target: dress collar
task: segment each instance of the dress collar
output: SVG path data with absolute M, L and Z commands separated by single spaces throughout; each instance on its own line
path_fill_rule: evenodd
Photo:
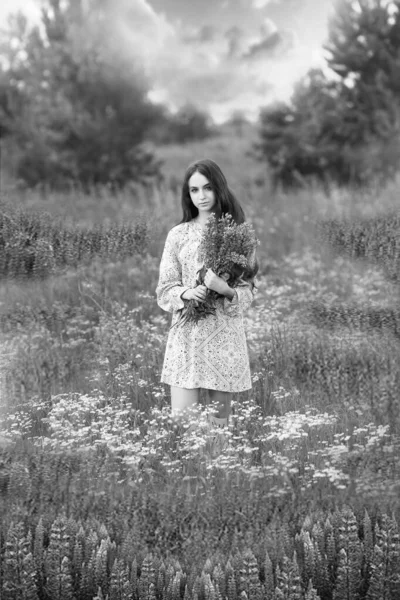
M 193 219 L 189 222 L 196 226 L 201 228 L 205 227 L 202 225 L 198 222 Z

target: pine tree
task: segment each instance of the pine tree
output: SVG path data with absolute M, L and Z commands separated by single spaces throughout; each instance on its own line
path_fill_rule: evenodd
M 43 590 L 44 578 L 44 533 L 43 518 L 41 517 L 36 527 L 34 537 L 33 558 L 37 575 L 37 579 L 38 585 L 39 590 Z
M 321 600 L 320 597 L 315 589 L 312 584 L 312 580 L 310 580 L 305 596 L 305 600 Z
M 139 591 L 139 597 L 148 600 L 155 600 L 156 578 L 153 558 L 151 554 L 147 554 L 145 558 L 142 565 L 140 577 L 138 585 Z M 175 573 L 171 580 L 172 584 L 175 576 Z
M 364 586 L 368 587 L 369 583 L 369 579 L 371 570 L 371 561 L 373 556 L 374 546 L 373 533 L 371 519 L 366 509 L 365 511 L 363 521 L 363 535 L 362 550 L 363 548 L 362 557 L 363 560 L 362 565 L 362 572 L 363 576 Z
M 275 587 L 273 567 L 272 563 L 268 554 L 268 552 L 266 552 L 264 563 L 265 582 L 264 587 L 265 585 L 265 596 L 266 600 L 273 600 L 273 596 Z
M 109 590 L 109 600 L 129 600 L 132 595 L 131 585 L 129 581 L 128 570 L 122 559 L 115 559 L 111 572 Z M 143 598 L 147 598 L 145 595 Z
M 219 591 L 224 599 L 226 595 L 226 586 L 225 575 L 223 570 L 220 564 L 219 563 L 214 567 L 213 574 L 213 578 L 214 582 L 218 585 Z
M 31 551 L 31 536 L 24 535 L 24 529 L 22 523 L 10 526 L 7 534 L 3 564 L 3 580 L 1 597 L 5 600 L 38 600 L 35 565 Z
M 371 573 L 367 595 L 367 600 L 372 600 L 376 597 L 380 597 L 386 600 L 394 600 L 400 594 L 400 544 L 398 526 L 395 519 L 390 519 L 387 515 L 383 515 L 381 528 L 377 523 L 375 529 L 375 537 L 376 541 L 371 562 Z
M 301 584 L 301 579 L 299 566 L 297 560 L 297 555 L 294 550 L 293 558 L 289 564 L 289 593 L 288 598 L 291 600 L 302 600 L 303 596 Z
M 56 600 L 63 598 L 64 593 L 67 600 L 72 599 L 73 595 L 73 591 L 71 569 L 69 558 L 70 538 L 67 532 L 67 519 L 62 516 L 58 516 L 52 525 L 50 532 L 50 542 L 45 554 L 44 564 L 46 576 L 46 588 L 48 593 Z
M 73 553 L 72 565 L 71 566 L 75 592 L 77 593 L 79 589 L 82 576 L 82 572 L 83 558 L 84 555 L 82 542 L 80 538 L 76 538 Z
M 367 600 L 375 600 L 375 598 L 381 598 L 386 600 L 388 596 L 387 593 L 387 588 L 385 580 L 384 563 L 384 559 L 383 552 L 379 545 L 375 544 L 373 558 L 371 564 L 371 573 L 367 595 Z
M 248 599 L 251 600 L 261 600 L 262 595 L 258 569 L 257 561 L 253 553 L 249 549 L 243 553 L 243 565 L 240 571 L 240 582 L 239 593 L 245 592 Z
M 342 514 L 342 521 L 339 527 L 339 561 L 336 585 L 335 589 L 334 600 L 339 600 L 342 598 L 350 597 L 356 600 L 359 596 L 359 592 L 361 580 L 361 552 L 360 541 L 358 537 L 358 528 L 356 519 L 354 513 L 348 509 L 343 509 Z
M 95 561 L 95 576 L 96 588 L 100 587 L 103 593 L 107 594 L 108 590 L 108 580 L 109 576 L 108 569 L 108 551 L 110 540 L 101 539 L 100 547 L 97 550 Z
M 314 548 L 314 545 L 311 539 L 309 531 L 304 530 L 302 529 L 300 536 L 301 541 L 303 545 L 304 567 L 304 579 L 306 584 L 312 579 L 316 582 L 316 560 Z
M 233 573 L 231 573 L 228 577 L 227 596 L 228 600 L 237 600 L 238 596 L 237 592 L 237 588 L 235 578 Z

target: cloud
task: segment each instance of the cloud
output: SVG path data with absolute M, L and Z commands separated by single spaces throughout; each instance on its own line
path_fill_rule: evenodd
M 151 100 L 166 103 L 175 111 L 189 101 L 201 110 L 210 112 L 216 120 L 229 117 L 229 112 L 238 108 L 255 113 L 260 103 L 265 104 L 274 90 L 275 84 L 269 74 L 267 58 L 271 59 L 275 48 L 283 48 L 284 35 L 269 18 L 265 20 L 260 25 L 258 37 L 254 39 L 249 38 L 248 30 L 238 25 L 227 25 L 224 32 L 221 25 L 210 23 L 202 23 L 198 28 L 181 21 L 169 22 L 167 17 L 147 8 L 145 0 L 140 0 L 141 8 L 131 15 L 120 15 L 120 26 L 125 34 L 120 38 L 132 45 L 132 52 L 143 59 L 152 87 L 149 96 Z M 247 60 L 243 60 L 243 55 L 247 56 Z
M 28 28 L 36 27 L 43 33 L 42 12 L 40 3 L 36 0 L 0 0 L 0 33 L 10 31 L 10 24 L 11 26 L 11 31 L 15 31 L 15 23 L 14 19 L 16 15 L 21 14 L 26 18 Z M 7 64 L 4 61 L 6 56 L 3 56 L 3 64 Z
M 199 47 L 186 54 L 185 62 L 166 60 L 160 60 L 154 68 L 153 79 L 157 83 L 156 88 L 150 96 L 153 100 L 163 101 L 167 99 L 170 107 L 177 109 L 188 101 L 193 104 L 201 110 L 209 112 L 215 119 L 220 120 L 228 117 L 230 111 L 240 108 L 248 112 L 266 101 L 274 86 L 272 82 L 268 80 L 268 70 L 260 71 L 259 66 L 255 68 L 234 57 L 230 57 L 221 52 L 212 54 L 201 52 Z
M 239 58 L 249 43 L 244 31 L 239 27 L 227 27 L 226 32 L 220 30 L 213 24 L 204 23 L 199 27 L 194 27 L 178 21 L 171 23 L 166 17 L 153 10 L 145 0 L 136 1 L 134 8 L 128 0 L 118 0 L 118 9 L 113 11 L 110 22 L 117 32 L 118 38 L 136 60 L 140 60 L 145 66 L 151 85 L 149 96 L 153 101 L 166 102 L 173 109 L 177 109 L 189 101 L 203 111 L 212 111 L 214 115 L 225 106 L 245 104 L 250 99 L 265 94 L 266 88 L 265 82 L 261 85 L 254 72 Z M 111 3 L 115 6 L 115 0 L 107 0 Z
M 272 19 L 260 19 L 260 10 L 272 2 L 249 0 L 204 0 L 206 6 L 212 2 L 216 4 L 213 18 L 207 21 L 208 12 L 202 4 L 184 2 L 185 13 L 178 9 L 182 0 L 103 0 L 102 5 L 107 7 L 107 21 L 109 32 L 124 51 L 127 58 L 142 65 L 148 77 L 150 88 L 149 99 L 167 104 L 174 110 L 189 102 L 212 114 L 216 120 L 224 120 L 234 109 L 242 109 L 250 116 L 256 117 L 259 107 L 278 97 L 288 99 L 293 88 L 293 81 L 306 73 L 312 61 L 312 48 L 306 43 L 301 44 L 292 31 L 279 29 Z M 22 4 L 35 4 L 35 0 L 14 0 Z M 290 0 L 281 0 L 282 5 Z
M 244 59 L 253 59 L 260 56 L 271 55 L 273 50 L 274 50 L 281 44 L 282 40 L 282 36 L 280 32 L 277 31 L 259 41 L 251 45 L 250 46 L 243 56 Z
M 289 30 L 279 30 L 274 22 L 270 19 L 265 19 L 260 28 L 260 36 L 255 40 L 251 42 L 242 54 L 243 60 L 252 61 L 268 58 L 279 58 L 286 55 L 295 45 L 295 35 L 293 31 Z
M 236 25 L 229 28 L 225 32 L 224 36 L 227 41 L 228 46 L 227 51 L 227 57 L 238 57 L 244 52 L 245 48 L 246 38 L 245 33 L 243 29 Z
M 262 19 L 263 14 L 251 7 L 251 0 L 230 0 L 229 4 L 223 0 L 215 3 L 215 14 L 222 18 L 208 18 L 204 6 L 196 3 L 185 4 L 188 14 L 177 11 L 178 0 L 157 0 L 158 11 L 144 9 L 152 0 L 140 0 L 143 13 L 139 21 L 126 21 L 128 37 L 138 56 L 147 66 L 152 88 L 150 96 L 153 100 L 166 103 L 174 110 L 189 102 L 195 104 L 199 109 L 210 112 L 216 120 L 224 120 L 234 109 L 242 109 L 249 115 L 256 116 L 260 107 L 275 99 L 288 100 L 292 94 L 294 81 L 302 77 L 314 63 L 318 63 L 319 40 L 314 44 L 307 40 L 300 41 L 297 35 L 290 28 L 284 29 L 269 18 Z M 283 8 L 293 1 L 298 6 L 303 0 L 279 0 Z M 176 18 L 170 8 L 173 4 Z M 280 22 L 287 22 L 281 15 Z M 206 6 L 213 0 L 206 0 Z M 163 9 L 164 15 L 158 14 Z M 133 0 L 125 0 L 132 4 Z M 225 2 L 226 10 L 222 9 Z
M 205 24 L 200 27 L 196 28 L 192 28 L 182 35 L 182 40 L 188 43 L 206 43 L 214 41 L 216 37 L 217 33 L 217 28 L 213 25 L 209 24 Z
M 117 35 L 127 52 L 130 51 L 140 56 L 145 60 L 145 64 L 150 64 L 167 43 L 174 37 L 174 28 L 163 15 L 157 13 L 146 0 L 136 0 L 132 2 L 129 0 L 107 0 L 105 4 L 108 13 L 109 27 L 113 34 Z
M 232 17 L 241 9 L 240 15 L 244 14 L 244 1 L 250 4 L 249 0 L 231 0 L 225 19 L 201 19 L 173 17 L 167 3 L 159 5 L 164 14 L 154 10 L 146 0 L 108 0 L 114 7 L 116 2 L 119 7 L 112 18 L 118 22 L 118 37 L 134 58 L 145 64 L 151 86 L 149 97 L 153 101 L 166 103 L 175 111 L 188 102 L 209 113 L 218 121 L 228 118 L 233 110 L 242 109 L 252 118 L 256 118 L 259 108 L 276 99 L 288 100 L 293 90 L 293 82 L 305 74 L 314 60 L 319 44 L 315 44 L 315 48 L 306 41 L 301 43 L 292 30 L 280 28 L 272 19 L 261 19 L 258 10 L 247 20 Z M 286 3 L 290 0 L 280 0 Z
M 7 24 L 7 20 L 10 13 L 16 13 L 20 11 L 25 14 L 29 21 L 36 23 L 40 20 L 40 8 L 35 0 L 13 0 L 9 2 L 3 0 L 0 4 L 0 27 Z
M 261 34 L 266 37 L 278 31 L 278 28 L 274 21 L 273 21 L 269 18 L 267 18 L 263 20 L 263 21 L 260 28 Z
M 264 8 L 268 5 L 274 3 L 279 3 L 280 0 L 253 0 L 252 4 L 254 9 L 262 9 Z

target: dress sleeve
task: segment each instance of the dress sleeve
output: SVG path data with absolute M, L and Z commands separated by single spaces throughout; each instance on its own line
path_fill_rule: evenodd
M 190 287 L 182 285 L 182 279 L 181 264 L 178 257 L 177 238 L 170 230 L 167 236 L 160 264 L 158 285 L 156 289 L 157 301 L 158 305 L 164 310 L 170 312 L 178 311 L 184 307 L 184 300 L 180 297 Z
M 236 293 L 234 297 L 231 302 L 226 296 L 224 299 L 224 309 L 226 313 L 231 316 L 236 316 L 244 312 L 249 308 L 253 301 L 255 296 L 256 290 L 255 286 L 252 290 L 252 284 L 245 284 L 234 288 Z
M 235 288 L 235 295 L 231 302 L 226 296 L 224 299 L 224 309 L 226 313 L 231 316 L 236 316 L 248 310 L 254 300 L 257 290 L 257 288 L 250 283 L 243 283 Z M 255 264 L 256 258 L 256 251 L 254 251 L 250 258 L 250 265 Z

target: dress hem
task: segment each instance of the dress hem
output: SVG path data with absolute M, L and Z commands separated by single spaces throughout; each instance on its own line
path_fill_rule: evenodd
M 190 387 L 188 387 L 174 383 L 169 383 L 171 382 L 164 380 L 166 379 L 160 379 L 161 383 L 175 387 L 176 387 L 184 389 L 202 389 L 215 391 L 219 391 L 231 393 L 239 393 L 251 390 L 254 388 L 252 386 L 244 388 L 238 389 L 224 389 L 208 387 L 203 387 L 202 385 Z

